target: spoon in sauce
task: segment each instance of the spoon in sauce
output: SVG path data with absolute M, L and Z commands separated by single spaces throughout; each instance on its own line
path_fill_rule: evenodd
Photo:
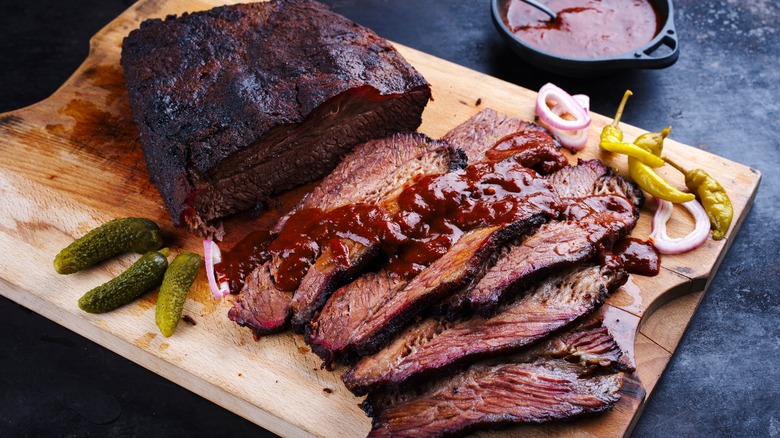
M 557 14 L 551 9 L 545 5 L 540 3 L 535 0 L 521 0 L 524 2 L 538 9 L 546 14 L 550 17 L 550 22 L 557 22 Z

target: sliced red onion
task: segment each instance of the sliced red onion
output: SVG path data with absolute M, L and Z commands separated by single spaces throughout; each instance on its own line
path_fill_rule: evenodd
M 568 131 L 574 131 L 586 128 L 590 125 L 591 119 L 588 113 L 581 104 L 570 95 L 555 85 L 548 83 L 539 90 L 536 102 L 536 113 L 541 121 L 551 128 Z M 560 105 L 562 110 L 561 114 L 568 113 L 576 119 L 570 120 L 564 119 L 552 111 L 551 107 Z
M 220 299 L 230 293 L 229 287 L 226 282 L 222 282 L 218 286 L 215 275 L 215 265 L 221 262 L 221 253 L 216 243 L 211 240 L 204 240 L 204 256 L 207 276 L 210 289 L 215 299 Z
M 567 148 L 572 152 L 576 152 L 584 148 L 587 142 L 588 136 L 588 129 L 586 128 L 574 131 L 561 130 L 552 127 L 546 126 L 550 131 L 560 142 L 562 146 Z M 555 114 L 561 116 L 567 112 L 559 103 L 550 110 Z M 588 100 L 585 105 L 589 104 L 589 99 L 585 95 L 584 97 Z M 587 108 L 583 105 L 583 107 L 587 112 Z
M 672 238 L 668 236 L 666 229 L 666 224 L 672 213 L 673 209 L 673 205 L 671 202 L 656 198 L 657 208 L 652 223 L 653 230 L 650 236 L 650 240 L 660 253 L 667 254 L 678 254 L 690 251 L 702 245 L 707 239 L 709 235 L 710 225 L 709 219 L 705 211 L 699 202 L 695 200 L 683 203 L 682 204 L 691 214 L 695 221 L 694 229 L 688 235 L 678 238 Z
M 589 112 L 589 108 L 590 100 L 589 96 L 582 94 L 576 94 L 578 95 L 573 95 L 572 98 L 578 103 L 579 103 L 586 112 Z

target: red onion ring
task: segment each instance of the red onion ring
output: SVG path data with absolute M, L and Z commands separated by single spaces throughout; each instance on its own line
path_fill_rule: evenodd
M 585 111 L 589 113 L 590 104 L 590 100 L 589 96 L 582 94 L 576 94 L 578 95 L 573 95 L 572 97 Z
M 230 293 L 229 288 L 225 282 L 217 284 L 215 274 L 215 264 L 221 263 L 221 253 L 216 243 L 210 240 L 204 240 L 204 255 L 206 271 L 209 285 L 211 292 L 215 299 L 220 299 Z
M 567 148 L 572 152 L 576 152 L 584 148 L 587 143 L 588 137 L 588 132 L 587 128 L 575 131 L 561 130 L 549 126 L 540 119 L 540 123 L 546 128 L 558 139 L 562 146 Z M 590 100 L 587 95 L 579 94 L 572 97 L 582 108 L 586 113 L 589 113 L 589 106 Z M 552 113 L 558 116 L 562 116 L 567 112 L 561 104 L 557 104 L 550 109 Z
M 587 143 L 588 135 L 588 130 L 587 128 L 574 131 L 560 130 L 549 126 L 545 126 L 559 141 L 563 147 L 565 147 L 572 152 L 576 152 L 584 148 Z M 560 105 L 556 105 L 550 110 L 555 114 L 561 116 L 567 112 Z
M 586 128 L 590 125 L 591 119 L 587 111 L 570 95 L 555 85 L 548 83 L 539 90 L 536 102 L 536 113 L 541 121 L 550 127 L 559 130 L 574 131 Z M 560 104 L 563 111 L 573 116 L 576 120 L 566 120 L 551 111 L 551 106 L 556 106 Z M 558 102 L 556 105 L 551 105 L 552 101 Z
M 658 251 L 664 254 L 678 254 L 690 251 L 702 245 L 707 239 L 709 235 L 710 225 L 709 219 L 705 211 L 699 202 L 695 200 L 683 203 L 682 204 L 691 214 L 694 217 L 695 223 L 694 229 L 688 235 L 678 238 L 672 238 L 668 236 L 666 229 L 666 224 L 672 213 L 673 209 L 673 205 L 671 202 L 656 198 L 657 208 L 652 223 L 653 230 L 649 238 Z

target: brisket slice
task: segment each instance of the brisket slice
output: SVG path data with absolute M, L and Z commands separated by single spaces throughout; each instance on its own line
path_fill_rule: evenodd
M 503 242 L 525 229 L 532 229 L 544 220 L 541 216 L 534 216 L 528 220 L 509 227 L 487 227 L 468 232 L 457 241 L 449 251 L 410 281 L 394 279 L 384 271 L 369 273 L 337 291 L 326 304 L 322 311 L 306 330 L 306 340 L 315 352 L 328 364 L 337 360 L 348 362 L 357 356 L 369 354 L 379 349 L 412 319 L 417 313 L 480 277 L 491 258 L 495 257 Z
M 545 129 L 535 124 L 527 122 L 498 113 L 494 109 L 487 108 L 448 132 L 442 139 L 465 151 L 471 163 L 487 160 L 496 161 L 511 157 L 527 167 L 532 168 L 543 174 L 548 174 L 561 168 L 567 164 L 566 157 L 559 153 L 560 145 Z
M 592 378 L 594 369 L 611 372 L 620 367 L 620 361 L 623 354 L 600 320 L 589 320 L 521 354 L 478 364 L 449 376 L 419 386 L 373 392 L 361 405 L 373 419 L 370 436 L 418 436 L 433 437 L 460 434 L 479 428 L 492 427 L 514 423 L 539 423 L 555 420 L 563 420 L 586 414 L 594 414 L 610 408 L 619 400 L 623 374 L 598 374 Z
M 575 268 L 567 272 L 549 277 L 522 298 L 507 304 L 494 316 L 489 318 L 475 317 L 450 323 L 444 318 L 430 318 L 407 329 L 385 348 L 373 355 L 365 357 L 342 377 L 347 387 L 358 395 L 382 387 L 397 386 L 414 376 L 415 380 L 434 375 L 480 358 L 515 352 L 544 338 L 556 330 L 566 326 L 576 319 L 597 309 L 604 301 L 609 293 L 621 285 L 628 278 L 619 263 L 611 263 L 604 266 L 587 266 Z
M 519 119 L 510 117 L 487 108 L 456 127 L 447 133 L 442 139 L 456 147 L 464 150 L 472 163 L 483 160 L 486 151 L 490 149 L 501 139 L 506 136 L 521 130 L 527 123 Z
M 352 203 L 378 203 L 389 197 L 396 196 L 407 180 L 418 174 L 445 172 L 465 164 L 461 153 L 442 142 L 432 140 L 419 133 L 403 133 L 364 143 L 345 156 L 341 163 L 296 207 L 297 212 L 310 207 L 328 211 Z M 276 287 L 274 276 L 280 260 L 274 258 L 251 273 L 252 281 L 247 281 L 228 317 L 242 325 L 251 328 L 256 336 L 272 333 L 287 327 L 291 312 L 293 293 L 280 290 Z M 354 256 L 358 251 L 364 250 L 358 260 L 350 258 L 351 266 L 356 272 L 376 254 L 368 248 L 360 248 L 354 243 L 349 254 Z M 324 291 L 338 280 L 346 281 L 351 273 L 334 269 L 321 287 Z M 283 314 L 286 318 L 278 319 Z
M 584 367 L 592 368 L 594 372 L 614 372 L 623 371 L 631 373 L 635 371 L 632 361 L 620 347 L 603 322 L 603 316 L 594 314 L 572 327 L 511 357 L 513 362 L 529 362 L 537 358 L 545 358 L 564 359 L 568 362 L 578 364 Z M 497 361 L 506 359 L 493 359 Z
M 145 21 L 124 39 L 121 59 L 132 109 L 151 176 L 177 225 L 185 221 L 207 227 L 206 222 L 257 206 L 273 194 L 321 177 L 334 168 L 340 157 L 361 142 L 396 132 L 413 131 L 421 123 L 421 114 L 430 97 L 430 86 L 386 40 L 312 0 L 277 0 L 268 2 L 225 6 L 206 11 Z
M 587 211 L 584 216 L 578 218 L 570 217 L 566 220 L 547 223 L 534 234 L 523 241 L 521 245 L 513 246 L 505 256 L 501 258 L 471 290 L 468 294 L 468 305 L 471 310 L 483 315 L 489 315 L 505 300 L 523 290 L 538 280 L 550 274 L 574 266 L 590 259 L 606 248 L 610 248 L 614 242 L 629 234 L 636 224 L 637 219 L 633 214 L 633 205 L 623 197 L 612 195 L 595 195 L 583 198 L 569 205 L 567 211 L 571 216 L 573 211 Z
M 547 177 L 562 199 L 576 199 L 585 197 L 591 195 L 599 184 L 600 179 L 608 175 L 613 174 L 611 170 L 605 166 L 597 159 L 586 161 L 579 159 L 577 165 L 564 168 Z
M 562 359 L 569 363 L 581 366 L 583 374 L 626 372 L 635 372 L 625 354 L 604 324 L 603 316 L 596 313 L 567 329 L 515 354 L 481 361 L 474 365 L 493 365 L 515 363 L 529 363 L 541 360 Z M 380 412 L 396 403 L 407 401 L 410 397 L 421 394 L 436 384 L 434 379 L 427 382 L 412 382 L 398 387 L 386 388 L 371 392 L 362 406 L 369 415 Z
M 368 245 L 345 238 L 340 241 L 347 253 L 348 268 L 336 263 L 329 247 L 324 249 L 305 275 L 293 297 L 292 304 L 293 313 L 292 322 L 295 328 L 302 331 L 315 316 L 335 290 L 355 279 L 358 275 L 362 274 L 374 259 L 381 254 L 379 245 Z M 458 169 L 466 164 L 461 150 L 454 149 L 442 141 L 430 141 L 425 152 L 405 162 L 386 174 L 384 178 L 369 174 L 359 188 L 353 189 L 361 193 L 344 195 L 342 189 L 338 190 L 343 194 L 338 199 L 346 199 L 352 203 L 357 202 L 380 205 L 391 215 L 398 211 L 397 199 L 405 187 L 416 178 L 432 174 L 441 174 Z
M 516 353 L 506 356 L 489 359 L 481 363 L 532 362 L 539 358 L 550 359 L 564 359 L 570 363 L 577 364 L 587 369 L 588 374 L 596 373 L 635 372 L 635 367 L 630 354 L 621 349 L 617 341 L 610 332 L 610 328 L 605 323 L 603 314 L 597 311 L 580 319 L 575 323 Z
M 369 437 L 440 437 L 460 435 L 475 429 L 526 423 L 533 424 L 572 419 L 581 416 L 597 414 L 611 408 L 619 400 L 623 379 L 622 373 L 580 378 L 582 368 L 560 359 L 552 359 L 530 363 L 477 366 L 439 382 L 425 393 L 402 402 L 394 404 L 374 414 Z
M 418 172 L 428 173 L 428 165 L 423 162 L 440 159 L 435 155 L 431 156 L 427 155 L 432 150 L 445 147 L 445 143 L 433 141 L 422 133 L 398 133 L 385 138 L 368 141 L 358 146 L 345 156 L 336 168 L 322 179 L 320 183 L 302 198 L 294 208 L 280 219 L 273 229 L 273 234 L 279 234 L 290 216 L 301 210 L 313 208 L 325 211 L 353 203 L 377 204 L 400 187 L 395 181 L 402 181 Z M 451 147 L 450 169 L 455 170 L 466 166 L 464 153 Z M 415 168 L 412 160 L 418 160 L 420 168 Z M 434 168 L 439 168 L 438 164 L 433 164 Z
M 610 248 L 613 243 L 631 232 L 639 218 L 639 208 L 643 201 L 643 195 L 633 184 L 616 175 L 597 160 L 585 161 L 579 160 L 578 165 L 561 169 L 548 177 L 561 198 L 569 204 L 560 221 L 547 223 L 520 244 L 511 246 L 479 282 L 455 294 L 437 307 L 437 312 L 452 319 L 471 310 L 487 315 L 494 311 L 500 302 L 525 289 L 534 282 L 550 273 L 573 266 L 591 258 L 604 248 Z
M 275 285 L 272 279 L 270 262 L 266 262 L 254 270 L 248 275 L 235 303 L 228 313 L 229 319 L 242 326 L 251 328 L 255 337 L 283 331 L 287 326 L 287 322 L 291 311 L 290 307 L 291 293 L 279 290 Z

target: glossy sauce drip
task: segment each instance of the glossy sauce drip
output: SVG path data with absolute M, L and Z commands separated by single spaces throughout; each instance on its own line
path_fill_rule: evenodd
M 639 275 L 650 276 L 658 275 L 660 271 L 660 255 L 657 250 L 651 243 L 642 241 L 634 238 L 624 238 L 615 244 L 613 248 L 613 253 L 620 255 L 623 265 L 627 272 Z
M 512 160 L 497 162 L 483 162 L 470 165 L 466 169 L 441 175 L 425 176 L 404 190 L 398 200 L 400 210 L 396 217 L 401 229 L 408 238 L 408 242 L 391 254 L 387 270 L 393 276 L 400 278 L 410 278 L 440 257 L 467 231 L 488 226 L 508 224 L 539 210 L 551 217 L 558 208 L 557 200 L 548 181 L 539 177 L 537 173 Z
M 229 251 L 222 251 L 222 261 L 214 267 L 217 275 L 220 280 L 224 279 L 228 281 L 231 292 L 236 293 L 240 291 L 243 286 L 245 277 L 256 268 L 270 259 L 267 248 L 271 240 L 271 236 L 269 232 L 265 230 L 251 232 L 239 242 Z
M 327 212 L 317 209 L 307 209 L 299 211 L 290 217 L 280 233 L 267 249 L 279 261 L 278 268 L 274 275 L 277 287 L 282 290 L 293 291 L 299 286 L 300 282 L 311 264 L 323 250 L 328 249 L 332 252 L 334 262 L 343 267 L 349 267 L 349 249 L 341 239 L 351 240 L 369 246 L 384 243 L 388 245 L 397 245 L 407 240 L 387 211 L 381 207 L 363 204 L 350 204 Z
M 400 278 L 410 278 L 440 257 L 458 240 L 463 233 L 476 228 L 510 223 L 536 212 L 552 217 L 562 208 L 548 181 L 515 160 L 474 163 L 463 170 L 437 175 L 423 176 L 406 187 L 400 194 L 392 214 L 384 207 L 361 204 L 348 205 L 326 212 L 316 209 L 301 210 L 291 216 L 278 236 L 269 244 L 259 244 L 253 241 L 257 236 L 248 236 L 227 254 L 217 270 L 231 280 L 231 291 L 239 291 L 244 277 L 256 266 L 272 258 L 277 261 L 274 277 L 279 290 L 294 291 L 313 262 L 326 249 L 330 249 L 332 261 L 341 267 L 349 267 L 349 240 L 367 246 L 379 245 L 390 260 L 386 268 L 391 275 Z
M 509 0 L 502 19 L 511 32 L 527 44 L 552 54 L 581 59 L 593 59 L 614 56 L 630 52 L 643 46 L 652 40 L 660 29 L 658 16 L 649 0 L 550 0 L 542 2 L 558 14 L 558 20 L 552 23 L 546 14 L 520 0 Z
M 548 174 L 567 165 L 566 157 L 557 152 L 556 144 L 548 141 L 550 135 L 540 129 L 526 129 L 508 135 L 502 138 L 489 150 L 485 154 L 486 158 L 493 161 L 499 161 L 510 157 L 527 167 L 532 168 L 540 172 Z

